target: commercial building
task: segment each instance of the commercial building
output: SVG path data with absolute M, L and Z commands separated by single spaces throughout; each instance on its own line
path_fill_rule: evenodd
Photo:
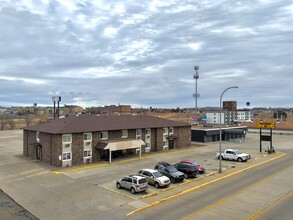
M 192 136 L 191 140 L 193 141 L 200 142 L 212 142 L 219 141 L 220 137 L 220 128 L 214 128 L 210 129 L 192 129 L 191 134 L 192 132 Z M 246 138 L 247 126 L 239 126 L 235 127 L 231 127 L 223 128 L 221 130 L 222 136 L 222 140 L 226 141 L 235 142 L 239 142 L 246 141 Z
M 44 163 L 57 167 L 64 167 L 86 163 L 96 162 L 107 159 L 110 163 L 116 155 L 125 155 L 134 154 L 141 155 L 142 152 L 158 151 L 190 146 L 191 140 L 191 125 L 181 122 L 168 120 L 160 118 L 141 115 L 81 115 L 52 120 L 46 123 L 23 128 L 23 155 L 31 159 L 42 161 Z

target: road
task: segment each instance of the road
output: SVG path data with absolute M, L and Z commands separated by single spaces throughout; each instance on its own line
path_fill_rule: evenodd
M 293 189 L 292 182 L 293 173 L 280 173 L 268 179 L 268 185 L 274 180 L 283 186 L 274 193 L 270 193 L 270 189 L 279 186 L 274 184 L 268 188 L 269 193 L 264 191 L 263 182 L 252 186 L 254 182 L 261 181 L 267 176 L 287 166 L 273 165 L 278 162 L 268 162 L 269 165 L 261 165 L 262 169 L 256 167 L 242 174 L 236 175 L 209 185 L 179 198 L 170 200 L 139 213 L 130 216 L 126 215 L 136 209 L 176 194 L 181 191 L 195 187 L 217 178 L 222 175 L 207 176 L 203 175 L 202 180 L 194 181 L 184 185 L 174 184 L 170 190 L 164 191 L 150 187 L 149 193 L 157 192 L 156 196 L 143 198 L 144 194 L 138 194 L 132 195 L 129 191 L 116 189 L 115 184 L 116 179 L 127 174 L 135 173 L 141 168 L 153 168 L 157 162 L 164 161 L 175 163 L 183 159 L 192 158 L 207 168 L 207 175 L 218 170 L 219 161 L 215 157 L 215 152 L 218 151 L 219 143 L 215 142 L 196 145 L 189 148 L 173 150 L 143 155 L 142 159 L 134 158 L 125 158 L 117 159 L 111 164 L 100 163 L 57 170 L 52 170 L 37 161 L 30 161 L 22 157 L 22 131 L 1 131 L 0 136 L 0 189 L 12 198 L 22 207 L 21 213 L 26 210 L 39 219 L 114 219 L 147 219 L 149 214 L 152 219 L 180 219 L 206 207 L 210 208 L 194 215 L 189 219 L 213 219 L 213 211 L 218 218 L 218 209 L 227 203 L 226 207 L 232 207 L 236 209 L 235 205 L 243 206 L 244 202 L 251 203 L 250 198 L 258 199 L 251 196 L 250 190 L 260 187 L 252 194 L 263 193 L 263 196 L 257 197 L 269 196 L 268 201 L 260 201 L 261 208 L 255 205 L 256 209 L 250 212 L 247 218 L 260 211 L 266 210 L 255 217 L 261 218 L 271 211 L 273 215 L 280 215 L 273 212 L 275 207 L 282 206 L 283 202 L 292 199 L 291 195 L 284 198 L 267 210 L 266 208 L 286 194 L 284 190 L 289 186 Z M 275 135 L 273 139 L 276 154 L 265 157 L 267 153 L 259 154 L 259 134 L 253 134 L 249 133 L 245 142 L 223 142 L 223 148 L 236 148 L 244 152 L 250 153 L 253 159 L 239 167 L 235 161 L 223 161 L 223 168 L 228 168 L 223 174 L 232 173 L 254 164 L 258 164 L 282 154 L 287 151 L 291 154 L 285 158 L 291 161 L 292 135 Z M 17 219 L 19 212 L 15 213 L 14 207 L 7 207 L 8 202 L 4 201 L 0 213 L 0 220 L 4 211 L 9 217 L 4 219 Z M 244 193 L 248 193 L 243 200 L 232 201 L 230 200 Z M 224 219 L 235 219 L 234 213 L 229 213 Z M 246 174 L 243 184 L 236 178 Z M 228 187 L 229 191 L 222 190 L 222 187 L 215 187 L 219 184 Z M 213 204 L 223 198 L 227 198 L 218 205 Z M 272 171 L 264 173 L 265 166 Z M 247 186 L 251 186 L 244 191 L 238 191 Z M 293 172 L 291 167 L 287 172 Z M 225 208 L 226 212 L 233 210 Z M 158 211 L 156 216 L 152 211 Z M 229 199 L 226 195 L 232 195 Z M 241 211 L 242 220 L 244 214 Z M 247 207 L 243 207 L 245 212 Z M 0 199 L 4 197 L 0 195 Z
M 251 219 L 289 219 L 288 216 L 293 216 L 293 210 L 288 204 L 292 204 L 292 192 L 287 197 L 285 192 L 280 192 L 278 186 L 279 182 L 278 179 L 282 174 L 287 175 L 288 172 L 293 173 L 293 152 L 291 149 L 285 157 L 249 170 L 213 184 L 207 186 L 167 202 L 155 206 L 138 213 L 131 215 L 129 219 Z M 293 181 L 292 176 L 286 180 L 290 183 L 289 189 L 293 190 Z M 258 192 L 262 190 L 261 194 L 255 193 L 256 188 Z M 272 195 L 278 191 L 281 195 Z M 263 202 L 261 196 L 267 201 Z M 238 201 L 234 202 L 237 197 Z M 270 217 L 275 216 L 275 218 Z

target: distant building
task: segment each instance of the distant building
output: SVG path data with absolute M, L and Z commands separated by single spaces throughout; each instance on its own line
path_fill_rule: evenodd
M 220 111 L 209 111 L 205 113 L 206 117 L 206 123 L 209 124 L 228 124 L 226 125 L 234 124 L 234 121 L 237 121 L 237 112 L 233 111 L 228 111 L 224 109 L 224 111 L 223 109 L 220 114 Z
M 251 111 L 247 109 L 248 110 L 237 110 L 237 121 L 240 122 L 251 122 L 253 119 L 252 113 Z

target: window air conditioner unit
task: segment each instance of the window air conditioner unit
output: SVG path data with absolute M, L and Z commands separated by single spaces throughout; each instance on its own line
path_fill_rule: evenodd
M 70 147 L 70 144 L 65 144 L 65 147 Z
M 92 143 L 89 141 L 88 141 L 84 144 L 89 145 Z

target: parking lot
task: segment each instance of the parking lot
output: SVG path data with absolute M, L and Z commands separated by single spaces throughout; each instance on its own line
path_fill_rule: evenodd
M 115 217 L 119 219 L 127 213 L 152 202 L 169 196 L 212 180 L 218 176 L 217 171 L 219 167 L 219 162 L 215 156 L 216 151 L 218 151 L 219 146 L 218 142 L 202 144 L 195 143 L 190 147 L 186 148 L 148 154 L 143 154 L 141 159 L 133 157 L 115 159 L 112 164 L 104 162 L 65 169 L 52 170 L 35 161 L 29 161 L 21 157 L 22 151 L 22 131 L 5 131 L 0 133 L 0 188 L 22 206 L 41 219 L 51 219 L 55 218 L 60 219 L 97 218 L 111 219 Z M 140 168 L 153 168 L 158 162 L 163 161 L 173 164 L 178 162 L 183 159 L 191 159 L 206 167 L 206 173 L 194 178 L 187 179 L 182 183 L 171 184 L 168 188 L 161 188 L 157 189 L 153 186 L 150 186 L 148 191 L 144 193 L 131 194 L 131 192 L 123 189 L 116 189 L 116 182 L 117 179 L 126 175 L 137 173 Z M 222 161 L 222 167 L 225 172 L 233 172 L 242 167 L 249 166 L 260 161 L 266 160 L 271 157 L 278 156 L 283 149 L 289 148 L 291 136 L 283 135 L 276 135 L 273 139 L 274 145 L 277 152 L 276 154 L 265 157 L 266 153 L 260 154 L 259 149 L 259 135 L 248 133 L 246 142 L 223 142 L 222 149 L 229 148 L 236 148 L 243 152 L 250 154 L 252 158 L 250 161 L 241 163 L 234 161 Z

